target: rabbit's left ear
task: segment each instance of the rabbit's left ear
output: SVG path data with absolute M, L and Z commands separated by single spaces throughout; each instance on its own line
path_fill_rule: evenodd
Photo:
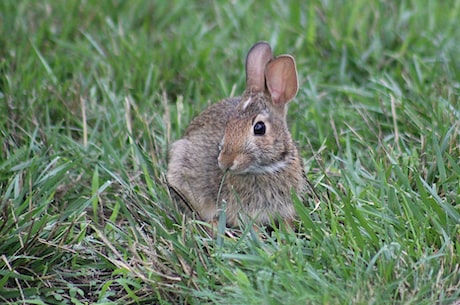
M 282 55 L 267 63 L 265 70 L 265 78 L 267 87 L 270 94 L 275 105 L 282 105 L 286 104 L 295 97 L 298 91 L 298 81 L 296 67 L 294 58 L 289 55 Z
M 272 52 L 271 48 L 269 44 L 265 42 L 257 42 L 249 51 L 246 60 L 246 78 L 247 88 L 256 91 L 265 91 L 265 78 L 264 74 L 267 63 L 272 59 Z

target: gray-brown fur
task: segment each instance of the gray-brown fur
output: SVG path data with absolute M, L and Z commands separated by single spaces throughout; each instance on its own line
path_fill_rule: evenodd
M 249 52 L 246 62 L 247 88 L 241 98 L 230 98 L 213 105 L 204 111 L 191 122 L 182 139 L 173 143 L 170 153 L 170 161 L 167 175 L 168 183 L 180 196 L 177 200 L 181 205 L 185 205 L 205 221 L 214 221 L 225 201 L 227 222 L 230 226 L 236 226 L 240 218 L 244 219 L 248 217 L 260 224 L 269 224 L 272 218 L 279 217 L 288 223 L 296 217 L 291 197 L 291 191 L 297 192 L 300 196 L 305 190 L 306 182 L 303 174 L 301 158 L 288 130 L 285 119 L 287 104 L 297 93 L 297 77 L 293 58 L 289 56 L 281 56 L 273 59 L 269 45 L 265 43 L 257 43 Z M 262 121 L 266 131 L 263 135 L 256 134 L 253 127 L 258 121 Z

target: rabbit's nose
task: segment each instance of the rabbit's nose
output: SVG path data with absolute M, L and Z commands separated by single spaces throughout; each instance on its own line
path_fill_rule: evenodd
M 235 153 L 231 153 L 229 154 L 224 152 L 224 150 L 219 154 L 218 159 L 218 164 L 220 169 L 224 171 L 231 170 L 235 165 L 235 161 L 236 155 Z

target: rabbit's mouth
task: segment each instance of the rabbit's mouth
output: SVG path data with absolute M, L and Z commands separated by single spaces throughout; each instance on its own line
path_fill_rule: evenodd
M 241 175 L 252 174 L 256 175 L 265 174 L 274 174 L 282 171 L 289 165 L 289 161 L 286 159 L 267 164 L 260 164 L 252 162 L 243 162 L 246 160 L 241 160 L 237 157 L 230 162 L 225 162 L 225 158 L 221 154 L 218 160 L 219 168 L 225 172 L 230 172 L 234 174 Z
M 244 173 L 251 174 L 274 174 L 282 171 L 288 166 L 289 162 L 286 160 L 282 160 L 274 163 L 261 165 L 255 164 L 256 165 L 251 165 L 244 170 Z

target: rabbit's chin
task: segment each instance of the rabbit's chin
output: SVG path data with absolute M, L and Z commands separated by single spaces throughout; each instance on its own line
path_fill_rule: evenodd
M 234 174 L 239 174 L 243 175 L 248 174 L 256 174 L 254 175 L 263 174 L 274 174 L 280 172 L 286 168 L 289 164 L 290 163 L 286 160 L 282 160 L 274 163 L 268 164 L 252 164 L 245 168 L 237 170 L 232 170 L 231 168 L 228 170 Z

